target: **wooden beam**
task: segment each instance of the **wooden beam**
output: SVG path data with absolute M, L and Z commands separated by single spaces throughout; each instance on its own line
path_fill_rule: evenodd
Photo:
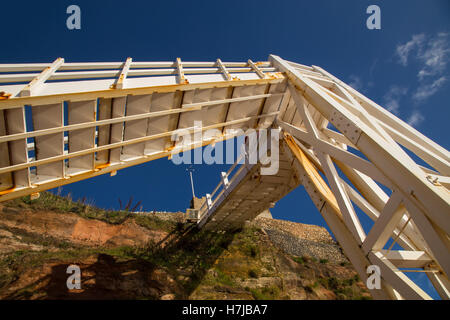
M 192 127 L 188 128 L 184 128 L 144 137 L 118 142 L 111 143 L 107 145 L 75 152 L 55 157 L 51 157 L 27 163 L 0 168 L 0 174 L 6 172 L 10 172 L 34 166 L 37 166 L 58 161 L 88 154 L 95 152 L 117 148 L 127 145 L 147 141 L 154 140 L 159 138 L 168 137 L 182 130 L 187 130 L 192 133 L 199 128 L 196 127 Z M 256 119 L 273 116 L 278 114 L 278 112 L 274 112 L 272 113 L 265 114 L 258 116 L 251 116 L 240 119 L 230 121 L 202 127 L 202 131 L 213 129 L 236 124 L 242 123 Z
M 386 204 L 383 210 L 368 234 L 362 245 L 362 248 L 365 253 L 367 253 L 372 250 L 378 251 L 382 249 L 386 243 L 393 233 L 394 230 L 397 226 L 403 216 L 405 212 L 404 207 L 400 206 L 402 199 L 401 193 L 397 191 L 394 191 L 391 196 L 389 200 Z
M 34 94 L 45 82 L 47 80 L 53 75 L 64 62 L 64 58 L 58 58 L 48 67 L 47 67 L 37 76 L 29 83 L 25 86 L 19 94 L 20 97 L 25 97 L 34 95 Z
M 260 69 L 253 61 L 249 59 L 248 62 L 248 64 L 254 72 L 256 72 L 261 79 L 267 78 L 266 77 L 266 76 Z
M 178 58 L 176 59 L 177 73 L 177 79 L 178 77 L 177 83 L 180 84 L 188 84 L 189 82 L 185 77 L 185 76 L 182 63 L 180 58 Z
M 230 81 L 232 80 L 232 78 L 230 74 L 225 66 L 222 62 L 221 59 L 217 59 L 216 63 L 221 70 L 225 79 L 225 80 Z
M 226 103 L 259 99 L 266 97 L 276 96 L 279 94 L 262 94 L 264 95 L 259 95 L 235 98 L 196 103 L 188 104 L 184 104 L 182 108 L 178 108 L 174 109 L 151 112 L 128 116 L 123 116 L 114 118 L 76 124 L 56 127 L 42 130 L 31 131 L 22 133 L 0 136 L 0 143 L 9 141 L 13 141 L 25 138 L 36 137 L 44 135 L 66 131 L 70 131 L 88 128 L 113 124 L 117 123 L 137 120 L 151 118 L 180 113 L 196 111 L 200 110 L 204 107 Z
M 405 275 L 402 271 L 397 268 L 380 252 L 371 252 L 369 255 L 369 260 L 375 265 L 380 266 L 381 274 L 382 278 L 387 280 L 401 295 L 404 299 L 419 300 L 425 299 L 426 300 L 431 300 L 431 297 Z
M 81 92 L 75 91 L 69 91 L 62 93 L 42 96 L 20 97 L 16 97 L 0 100 L 0 110 L 12 109 L 16 108 L 20 105 L 27 105 L 34 106 L 58 103 L 65 101 L 78 101 L 91 100 L 99 98 L 113 98 L 128 95 L 139 95 L 155 93 L 165 93 L 177 91 L 186 91 L 198 89 L 220 88 L 232 86 L 237 87 L 250 85 L 271 84 L 279 83 L 285 80 L 283 76 L 275 78 L 242 80 L 229 82 L 230 81 L 211 81 L 199 83 L 185 84 L 154 85 L 141 87 L 127 88 L 121 90 L 106 88 L 103 80 L 99 80 L 99 86 L 94 84 L 90 90 Z M 132 71 L 130 69 L 129 76 Z M 117 75 L 116 71 L 113 75 Z
M 129 57 L 124 64 L 124 65 L 118 78 L 117 81 L 114 86 L 117 89 L 123 89 L 125 85 L 126 79 L 127 76 L 132 62 L 132 58 Z
M 380 250 L 381 253 L 394 265 L 398 268 L 422 268 L 432 262 L 432 260 L 425 252 L 421 251 L 396 250 Z

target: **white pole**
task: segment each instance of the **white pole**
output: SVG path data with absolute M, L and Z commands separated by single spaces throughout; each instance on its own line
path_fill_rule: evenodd
M 193 198 L 195 198 L 194 186 L 193 181 L 192 171 L 190 169 L 189 171 L 191 183 L 191 186 L 192 190 Z

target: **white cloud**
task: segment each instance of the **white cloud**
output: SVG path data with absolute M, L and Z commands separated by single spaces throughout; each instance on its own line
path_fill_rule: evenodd
M 439 91 L 447 79 L 444 75 L 446 71 L 448 63 L 450 59 L 450 34 L 442 32 L 432 36 L 427 36 L 424 34 L 417 34 L 412 36 L 411 40 L 403 44 L 399 44 L 396 49 L 396 53 L 399 59 L 400 64 L 407 67 L 409 57 L 413 57 L 419 65 L 417 76 L 418 78 L 418 86 L 412 97 L 413 101 L 418 102 L 422 102 Z
M 349 76 L 350 81 L 349 84 L 351 87 L 358 91 L 363 87 L 361 78 L 353 74 Z
M 425 118 L 424 117 L 420 112 L 416 110 L 417 111 L 413 111 L 413 112 L 409 118 L 408 117 L 407 123 L 412 126 L 414 127 L 421 123 Z
M 419 86 L 416 91 L 413 95 L 413 100 L 417 102 L 418 102 L 422 101 L 435 94 L 443 85 L 446 81 L 447 80 L 445 76 L 443 76 L 439 78 L 430 83 L 426 83 Z
M 432 76 L 442 74 L 446 69 L 450 54 L 449 33 L 439 33 L 436 37 L 432 38 L 428 41 L 427 46 L 419 51 L 417 58 L 421 61 L 423 65 L 421 69 L 418 74 L 419 79 L 422 79 L 427 76 Z
M 413 35 L 411 40 L 403 44 L 398 45 L 396 49 L 396 54 L 398 55 L 400 63 L 405 66 L 408 64 L 408 58 L 410 53 L 413 49 L 422 47 L 423 43 L 425 39 L 425 35 L 423 34 L 416 34 L 418 35 Z
M 403 96 L 408 92 L 407 88 L 396 85 L 392 85 L 389 89 L 389 90 L 384 96 L 384 104 L 387 110 L 395 114 L 399 114 L 400 105 L 400 101 Z

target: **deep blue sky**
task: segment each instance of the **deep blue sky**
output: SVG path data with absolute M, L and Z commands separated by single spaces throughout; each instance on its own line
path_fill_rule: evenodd
M 450 1 L 368 1 L 358 0 L 336 1 L 231 1 L 73 1 L 3 1 L 0 28 L 4 36 L 0 48 L 0 63 L 29 62 L 50 62 L 59 57 L 64 57 L 66 62 L 123 61 L 130 56 L 135 61 L 168 61 L 179 57 L 186 61 L 213 61 L 219 57 L 224 61 L 266 60 L 270 52 L 286 59 L 308 65 L 318 65 L 357 88 L 376 102 L 395 111 L 400 118 L 413 123 L 418 130 L 449 150 L 450 144 L 447 127 L 450 117 L 449 65 Z M 167 158 L 120 171 L 116 177 L 103 176 L 64 187 L 64 193 L 71 192 L 76 199 L 85 196 L 101 207 L 118 208 L 118 197 L 125 201 L 133 194 L 134 200 L 141 200 L 145 210 L 184 211 L 190 200 L 190 186 L 185 166 L 174 166 Z M 324 221 L 300 187 L 278 203 L 272 211 L 275 217 L 307 223 L 324 225 Z M 219 179 L 219 173 L 225 167 L 196 165 L 195 180 L 196 194 L 202 195 L 213 190 Z M 66 25 L 66 7 L 75 3 L 81 7 L 81 30 L 67 30 Z M 367 30 L 366 25 L 366 9 L 371 3 L 381 6 L 381 30 Z M 420 69 L 429 74 L 418 77 Z

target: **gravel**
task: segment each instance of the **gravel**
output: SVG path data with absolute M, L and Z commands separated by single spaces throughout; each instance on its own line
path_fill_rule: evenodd
M 336 244 L 323 243 L 299 238 L 292 235 L 287 232 L 280 231 L 273 229 L 266 230 L 266 232 L 273 243 L 287 253 L 292 255 L 301 257 L 305 256 L 314 258 L 318 260 L 325 259 L 332 263 L 339 263 L 348 261 L 341 251 L 340 247 Z
M 314 258 L 320 261 L 325 259 L 332 263 L 349 262 L 338 245 L 333 239 L 325 228 L 318 226 L 292 222 L 283 220 L 264 218 L 259 217 L 252 222 L 252 225 L 262 228 L 267 234 L 273 243 L 287 253 L 292 255 L 301 257 L 305 256 Z

